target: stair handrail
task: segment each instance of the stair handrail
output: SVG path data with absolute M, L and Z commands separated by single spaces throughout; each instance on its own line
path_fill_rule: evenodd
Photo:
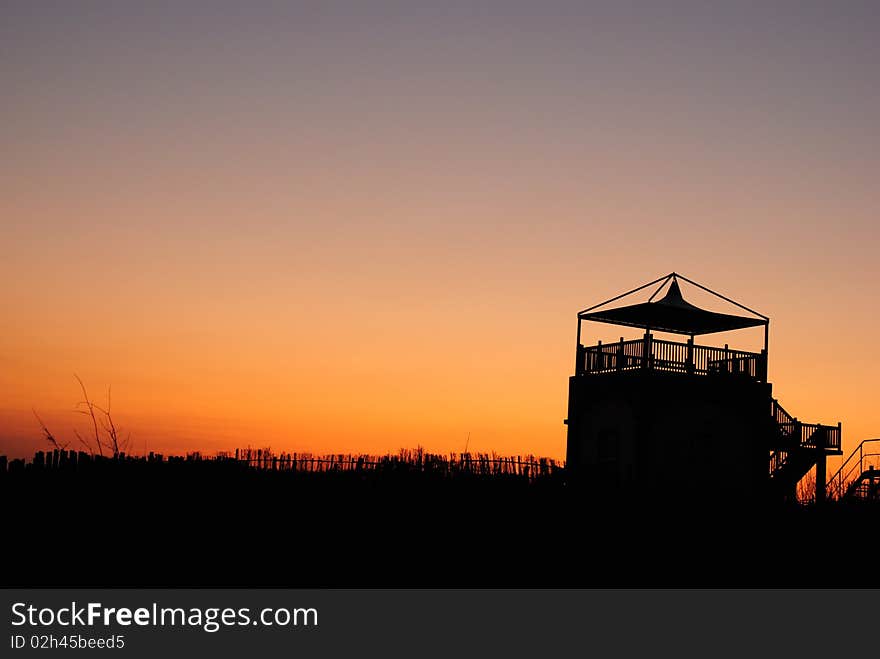
M 791 436 L 797 434 L 798 436 L 798 442 L 800 442 L 800 431 L 798 428 L 798 419 L 786 411 L 776 398 L 771 398 L 772 403 L 771 408 L 771 416 L 779 430 L 785 435 Z
M 776 398 L 771 397 L 771 416 L 778 430 L 786 435 L 791 436 L 797 435 L 798 443 L 800 443 L 800 436 L 801 432 L 799 428 L 797 419 L 785 410 Z M 775 451 L 770 455 L 770 473 L 771 479 L 786 463 L 790 457 L 790 450 L 784 449 Z M 790 429 L 785 428 L 786 425 L 791 425 Z
M 772 404 L 772 410 L 771 415 L 775 420 L 778 416 L 777 412 L 781 412 L 783 416 L 788 418 L 784 422 L 788 423 L 796 421 L 796 418 L 785 410 L 777 398 L 771 398 Z
M 842 479 L 849 476 L 855 464 L 862 465 L 865 457 L 869 457 L 876 454 L 871 453 L 867 454 L 864 451 L 864 445 L 874 442 L 880 442 L 880 438 L 871 438 L 862 440 L 841 465 L 835 474 L 827 481 L 826 488 L 828 492 L 833 492 L 836 499 L 840 498 L 844 492 L 845 486 Z M 845 469 L 858 453 L 858 461 L 849 467 L 844 475 L 844 469 Z

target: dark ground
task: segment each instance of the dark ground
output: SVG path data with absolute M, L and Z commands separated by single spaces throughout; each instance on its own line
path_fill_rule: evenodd
M 589 504 L 558 474 L 529 482 L 521 477 L 460 475 L 454 478 L 407 472 L 290 473 L 248 469 L 232 462 L 163 463 L 115 463 L 93 470 L 26 470 L 1 476 L 4 556 L 2 586 L 149 587 L 292 586 L 880 586 L 877 539 L 880 534 L 880 506 L 828 504 L 823 510 L 764 506 L 723 506 L 709 502 L 665 502 L 659 495 L 634 502 Z

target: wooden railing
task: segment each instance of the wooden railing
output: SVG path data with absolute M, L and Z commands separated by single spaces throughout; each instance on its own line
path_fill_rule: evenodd
M 648 370 L 674 372 L 700 375 L 717 374 L 732 374 L 741 375 L 761 381 L 766 381 L 766 361 L 764 353 L 755 353 L 708 346 L 697 345 L 691 342 L 683 343 L 658 339 L 650 335 L 640 339 L 585 347 L 579 346 L 577 374 L 582 375 L 637 370 Z
M 787 444 L 795 444 L 799 443 L 795 439 L 797 421 L 779 403 L 775 398 L 771 400 L 771 413 L 782 441 Z
M 776 399 L 771 399 L 771 413 L 779 432 L 783 449 L 810 448 L 822 448 L 835 453 L 839 451 L 841 446 L 841 423 L 834 426 L 819 424 L 810 424 L 801 422 L 786 411 Z

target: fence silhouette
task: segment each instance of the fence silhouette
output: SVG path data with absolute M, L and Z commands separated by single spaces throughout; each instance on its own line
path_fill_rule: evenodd
M 233 459 L 255 468 L 288 471 L 317 472 L 340 471 L 393 471 L 400 470 L 433 474 L 450 477 L 458 475 L 497 476 L 502 475 L 520 477 L 528 480 L 559 473 L 565 465 L 549 458 L 537 457 L 533 455 L 519 456 L 500 456 L 496 454 L 472 453 L 453 453 L 444 455 L 425 452 L 421 449 L 401 450 L 397 455 L 333 454 L 319 456 L 306 453 L 282 453 L 278 455 L 262 449 L 237 449 Z
M 548 458 L 531 455 L 503 456 L 493 453 L 461 453 L 439 454 L 427 452 L 420 448 L 403 449 L 396 454 L 375 455 L 367 454 L 348 454 L 276 453 L 267 448 L 246 448 L 210 456 L 195 452 L 180 456 L 167 456 L 152 452 L 143 456 L 132 456 L 121 453 L 116 457 L 98 456 L 81 451 L 65 450 L 37 451 L 31 461 L 16 459 L 9 461 L 6 456 L 0 456 L 0 474 L 21 472 L 31 470 L 62 470 L 71 471 L 123 465 L 177 464 L 184 463 L 216 464 L 253 470 L 310 474 L 331 473 L 399 473 L 428 474 L 439 478 L 472 477 L 509 477 L 529 482 L 564 473 L 564 463 Z

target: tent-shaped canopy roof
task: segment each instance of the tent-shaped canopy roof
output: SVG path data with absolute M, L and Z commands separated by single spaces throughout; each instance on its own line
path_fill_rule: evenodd
M 700 335 L 765 325 L 769 324 L 769 318 L 749 309 L 675 273 L 671 274 L 628 293 L 586 310 L 578 314 L 580 319 L 689 335 Z M 753 314 L 755 317 L 750 317 L 720 313 L 702 309 L 686 301 L 683 297 L 677 280 L 679 277 Z M 657 300 L 603 310 L 593 310 L 663 280 L 657 292 L 671 279 L 671 283 L 664 297 Z

